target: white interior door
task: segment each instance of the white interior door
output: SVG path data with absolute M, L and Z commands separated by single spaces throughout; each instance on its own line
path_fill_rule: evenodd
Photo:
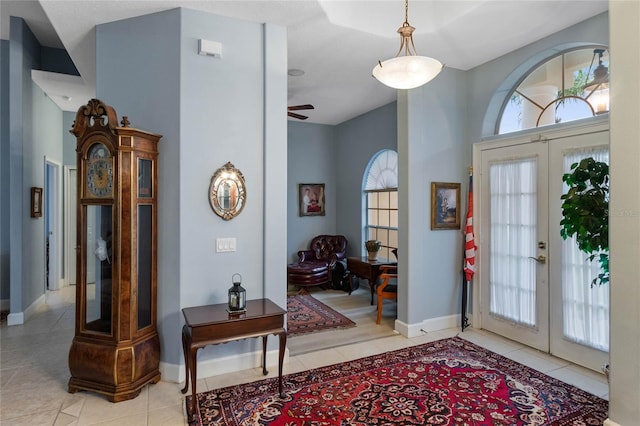
M 76 233 L 77 225 L 76 221 L 77 215 L 77 169 L 74 167 L 65 167 L 65 255 L 65 276 L 67 281 L 67 285 L 76 285 L 76 268 L 77 254 L 76 249 L 77 243 L 76 239 L 77 231 Z
M 482 327 L 501 335 L 544 351 L 549 349 L 548 281 L 547 244 L 548 233 L 547 170 L 547 145 L 543 141 L 481 151 L 481 190 L 482 205 L 481 222 L 482 236 L 479 249 L 488 255 L 481 257 L 482 289 Z
M 599 263 L 588 263 L 586 254 L 578 250 L 575 241 L 562 239 L 560 235 L 561 195 L 567 191 L 561 176 L 569 171 L 571 164 L 589 156 L 608 163 L 608 128 L 603 125 L 547 133 L 548 139 L 540 138 L 535 142 L 524 138 L 487 143 L 476 149 L 479 165 L 480 242 L 479 305 L 481 327 L 583 366 L 597 370 L 608 360 L 609 298 L 609 286 L 591 286 L 591 281 L 599 272 Z

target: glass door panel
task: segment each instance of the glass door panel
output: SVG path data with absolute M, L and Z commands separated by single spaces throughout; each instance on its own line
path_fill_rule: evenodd
M 550 187 L 550 249 L 559 254 L 559 262 L 550 263 L 550 282 L 561 285 L 551 285 L 550 291 L 551 301 L 551 312 L 550 349 L 552 354 L 600 372 L 601 365 L 608 363 L 609 337 L 609 284 L 599 286 L 590 284 L 600 272 L 600 264 L 596 261 L 587 260 L 588 254 L 580 251 L 574 238 L 565 240 L 560 237 L 560 222 L 562 214 L 560 197 L 569 189 L 562 180 L 562 174 L 571 172 L 570 165 L 590 156 L 597 161 L 609 163 L 608 142 L 608 132 L 595 132 L 556 140 L 550 142 L 550 178 L 553 183 Z
M 86 269 L 87 273 L 85 295 L 85 330 L 111 334 L 112 330 L 111 324 L 112 316 L 112 235 L 113 231 L 112 212 L 112 206 L 106 206 L 90 205 L 85 207 L 85 221 L 87 241 L 86 240 L 87 253 L 85 253 Z
M 138 330 L 151 325 L 152 315 L 151 309 L 152 303 L 152 261 L 153 257 L 152 248 L 152 211 L 153 207 L 150 205 L 140 205 L 138 208 L 138 236 L 137 234 L 138 254 L 137 268 L 138 270 L 137 280 Z
M 481 305 L 483 327 L 489 330 L 544 351 L 548 351 L 549 340 L 548 327 L 548 282 L 546 241 L 548 237 L 547 202 L 546 188 L 547 182 L 546 145 L 540 142 L 482 151 L 481 199 L 487 201 L 482 204 L 481 227 L 488 231 L 488 238 L 482 238 L 480 250 L 489 254 L 482 257 L 482 282 L 487 284 L 482 286 Z

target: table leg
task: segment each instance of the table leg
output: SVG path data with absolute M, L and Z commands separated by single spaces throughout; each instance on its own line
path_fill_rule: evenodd
M 190 359 L 191 381 L 192 394 L 191 405 L 191 421 L 196 421 L 197 408 L 196 389 L 197 367 L 197 352 L 198 348 L 190 348 Z
M 374 301 L 375 285 L 376 281 L 375 274 L 373 279 L 369 278 L 368 279 L 369 284 L 371 293 L 371 305 L 374 305 Z
M 283 383 L 282 379 L 284 355 L 286 346 L 287 335 L 286 331 L 279 334 L 279 357 L 278 366 L 279 388 L 279 393 L 281 398 L 287 397 L 283 390 Z
M 266 364 L 267 344 L 267 335 L 263 335 L 265 336 L 262 336 L 263 350 L 263 358 L 262 362 L 263 370 L 263 375 L 267 375 L 268 374 L 268 370 L 266 368 Z
M 188 391 L 190 370 L 188 350 L 189 342 L 186 326 L 185 324 L 182 331 L 182 337 L 183 353 L 185 361 L 185 372 L 186 370 L 185 379 L 185 383 L 184 388 L 180 390 L 184 395 Z

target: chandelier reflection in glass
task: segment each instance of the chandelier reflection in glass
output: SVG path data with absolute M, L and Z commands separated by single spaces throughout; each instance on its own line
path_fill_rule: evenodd
M 585 98 L 592 106 L 595 115 L 603 114 L 609 111 L 609 76 L 608 67 L 603 64 L 603 56 L 605 52 L 605 49 L 595 49 L 591 65 L 587 75 L 589 75 L 596 56 L 598 57 L 598 65 L 593 71 L 593 80 L 584 85 L 582 89 L 586 92 Z
M 435 59 L 423 56 L 417 56 L 412 36 L 415 28 L 410 25 L 408 21 L 408 0 L 405 0 L 405 20 L 401 27 L 397 31 L 401 37 L 400 49 L 395 57 L 378 63 L 373 69 L 372 76 L 382 83 L 390 87 L 397 89 L 412 89 L 423 85 L 430 81 L 438 75 L 444 67 L 442 63 Z M 404 57 L 400 55 L 404 52 Z

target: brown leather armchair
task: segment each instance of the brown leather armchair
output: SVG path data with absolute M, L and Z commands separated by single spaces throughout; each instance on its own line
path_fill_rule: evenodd
M 301 287 L 300 291 L 305 293 L 307 287 L 318 285 L 323 286 L 331 282 L 332 276 L 332 271 L 337 261 L 345 258 L 348 242 L 346 238 L 342 235 L 318 235 L 312 239 L 308 250 L 302 250 L 298 252 L 299 261 L 288 265 L 287 270 L 288 284 Z

